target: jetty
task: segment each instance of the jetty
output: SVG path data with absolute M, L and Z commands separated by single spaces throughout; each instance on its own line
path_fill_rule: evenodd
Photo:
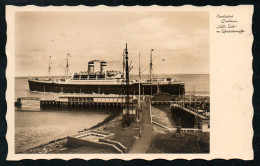
M 22 105 L 22 101 L 25 100 L 39 100 L 42 98 L 36 97 L 21 97 L 17 98 L 17 99 L 14 103 L 15 107 L 21 107 Z
M 202 119 L 209 119 L 209 116 L 204 115 L 200 113 L 199 114 L 199 110 L 195 108 L 189 106 L 185 107 L 184 105 L 175 104 L 171 104 L 170 107 L 172 109 L 178 108 L 178 109 L 189 113 L 190 114 L 195 115 L 193 116 L 198 117 Z
M 204 102 L 208 103 L 209 101 L 196 100 L 196 101 L 181 100 L 177 100 L 175 101 L 152 101 L 152 105 L 169 105 L 174 104 L 187 103 L 185 104 L 189 103 L 187 104 L 191 103 L 200 104 Z
M 74 94 L 70 95 L 62 95 L 60 96 L 56 99 L 40 99 L 40 107 L 43 108 L 55 107 L 60 108 L 74 108 L 72 107 L 81 108 L 95 108 L 108 107 L 112 107 L 112 108 L 116 107 L 120 108 L 126 105 L 126 95 L 122 95 L 108 94 L 110 95 L 102 94 Z M 132 105 L 137 103 L 137 99 L 134 99 L 134 96 L 130 96 L 129 99 L 129 104 Z

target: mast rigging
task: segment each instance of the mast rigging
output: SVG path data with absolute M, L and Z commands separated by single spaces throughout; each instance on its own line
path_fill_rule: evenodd
M 66 79 L 68 79 L 69 71 L 69 63 L 68 61 L 69 59 L 68 60 L 69 56 L 71 56 L 68 52 L 67 54 L 67 58 L 66 61 L 67 59 L 66 70 Z

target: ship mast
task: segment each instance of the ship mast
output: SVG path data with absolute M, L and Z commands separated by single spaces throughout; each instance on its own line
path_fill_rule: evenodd
M 122 62 L 123 66 L 123 78 L 125 78 L 125 48 L 123 51 L 123 56 L 122 54 L 123 58 L 123 64 Z
M 125 57 L 125 64 L 126 78 L 125 76 L 126 80 L 126 114 L 124 115 L 123 122 L 123 127 L 125 123 L 126 124 L 127 124 L 128 127 L 130 124 L 129 108 L 129 72 L 128 59 L 128 55 L 127 44 L 126 42 Z
M 67 54 L 67 58 L 66 71 L 66 79 L 68 79 L 69 71 L 69 64 L 68 59 L 69 61 L 69 56 L 71 56 L 68 52 Z
M 141 74 L 140 61 L 140 51 L 139 53 L 139 109 L 141 109 L 141 97 L 140 99 L 141 92 L 141 88 L 140 84 L 141 80 Z
M 150 60 L 150 80 L 152 80 L 152 51 L 154 51 L 154 49 L 151 49 Z
M 50 79 L 51 66 L 51 56 L 49 56 L 49 65 L 48 69 L 49 77 L 49 81 L 51 78 Z

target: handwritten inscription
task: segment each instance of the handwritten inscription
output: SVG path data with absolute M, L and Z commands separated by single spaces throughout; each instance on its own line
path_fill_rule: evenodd
M 221 15 L 219 14 L 216 16 L 219 21 L 219 23 L 217 27 L 216 28 L 216 32 L 219 33 L 224 33 L 222 34 L 231 33 L 235 33 L 242 34 L 246 31 L 245 30 L 239 27 L 239 22 L 234 16 L 234 15 L 225 14 Z

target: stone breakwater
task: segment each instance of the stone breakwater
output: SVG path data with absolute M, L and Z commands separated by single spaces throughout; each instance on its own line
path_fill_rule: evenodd
M 28 153 L 45 154 L 50 153 L 55 150 L 57 149 L 61 149 L 65 147 L 66 147 L 67 143 L 67 138 L 65 138 L 67 137 L 56 140 L 51 141 L 48 143 L 32 148 L 29 149 L 22 153 Z
M 151 115 L 152 121 L 160 124 L 166 127 L 170 128 L 174 128 L 176 127 L 172 119 L 171 118 L 171 113 L 164 109 L 160 108 L 161 109 L 152 106 L 151 109 Z M 156 125 L 153 125 L 154 129 L 155 132 L 158 133 L 163 133 L 167 132 L 167 131 Z

